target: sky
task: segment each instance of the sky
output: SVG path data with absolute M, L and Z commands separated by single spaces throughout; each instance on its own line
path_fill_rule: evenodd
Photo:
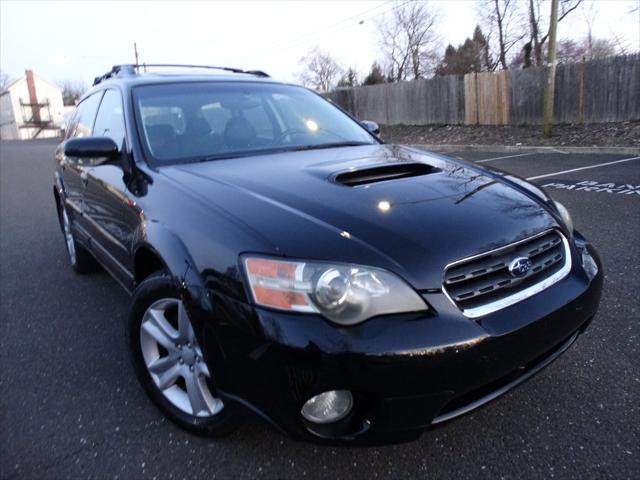
M 300 58 L 314 45 L 331 53 L 344 67 L 354 66 L 362 78 L 367 74 L 373 61 L 380 57 L 375 25 L 398 3 L 387 1 L 195 1 L 73 1 L 69 2 L 0 0 L 0 69 L 12 77 L 19 77 L 28 68 L 55 82 L 80 81 L 89 85 L 94 77 L 108 71 L 114 64 L 135 62 L 133 43 L 137 43 L 141 63 L 184 63 L 231 66 L 265 71 L 278 80 L 295 81 L 301 69 Z M 640 51 L 640 12 L 630 13 L 640 0 L 586 0 L 595 13 L 594 33 L 598 37 L 617 37 L 631 50 Z M 438 13 L 438 34 L 443 50 L 447 43 L 458 44 L 471 34 L 477 22 L 479 3 L 475 0 L 430 0 L 431 8 Z M 581 38 L 587 30 L 583 12 L 575 12 L 559 25 L 559 38 Z

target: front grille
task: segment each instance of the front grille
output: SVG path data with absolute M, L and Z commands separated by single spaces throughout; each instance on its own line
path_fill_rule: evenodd
M 566 275 L 570 269 L 570 256 L 567 242 L 563 235 L 554 229 L 521 241 L 466 259 L 461 260 L 447 266 L 444 276 L 444 290 L 449 297 L 467 316 L 476 317 L 498 310 L 530 296 L 558 281 Z M 531 266 L 527 273 L 520 277 L 512 275 L 509 271 L 510 262 L 519 257 L 527 257 L 531 262 Z

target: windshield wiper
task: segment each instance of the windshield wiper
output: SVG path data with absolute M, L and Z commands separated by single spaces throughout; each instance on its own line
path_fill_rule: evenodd
M 249 151 L 230 152 L 201 157 L 195 160 L 191 160 L 191 162 L 204 162 L 218 160 L 222 160 L 254 156 L 273 152 L 262 150 L 253 150 Z M 189 161 L 186 163 L 190 163 Z
M 299 151 L 355 146 L 372 145 L 371 143 L 359 141 L 345 141 L 341 142 L 337 142 L 311 145 L 298 146 L 298 147 L 285 146 L 263 149 L 224 153 L 208 156 L 201 157 L 194 160 L 186 161 L 185 163 L 213 161 L 261 155 L 265 155 L 277 153 Z
M 319 144 L 311 145 L 307 145 L 296 147 L 289 149 L 289 151 L 301 151 L 322 149 L 357 146 L 372 145 L 372 143 L 359 141 L 345 141 L 341 142 L 336 142 Z

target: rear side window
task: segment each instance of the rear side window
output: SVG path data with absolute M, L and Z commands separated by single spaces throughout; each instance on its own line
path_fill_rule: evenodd
M 75 113 L 69 125 L 67 138 L 76 137 L 82 137 L 91 136 L 94 121 L 103 92 L 98 92 L 86 98 L 78 105 Z
M 125 125 L 121 97 L 120 93 L 116 90 L 107 90 L 104 95 L 100 106 L 93 130 L 93 136 L 102 136 L 112 138 L 118 147 L 122 147 L 121 146 L 125 137 Z

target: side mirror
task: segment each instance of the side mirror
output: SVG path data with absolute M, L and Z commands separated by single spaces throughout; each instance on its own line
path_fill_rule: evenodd
M 380 129 L 379 125 L 375 122 L 366 120 L 362 120 L 361 123 L 367 130 L 376 135 L 380 134 Z
M 82 138 L 74 138 L 66 141 L 64 147 L 64 156 L 79 159 L 78 164 L 98 165 L 112 161 L 119 158 L 120 153 L 118 147 L 112 139 L 107 137 L 86 137 Z

